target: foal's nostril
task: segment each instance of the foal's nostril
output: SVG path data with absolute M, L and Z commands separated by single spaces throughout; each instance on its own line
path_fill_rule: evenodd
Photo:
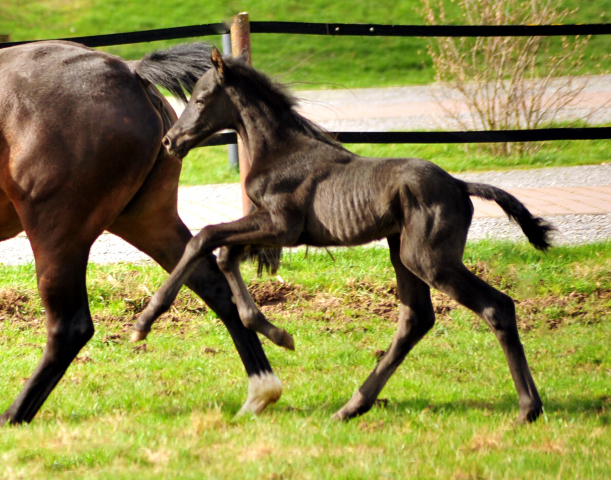
M 162 140 L 162 143 L 167 150 L 170 151 L 173 145 L 173 143 L 171 139 L 166 135 Z

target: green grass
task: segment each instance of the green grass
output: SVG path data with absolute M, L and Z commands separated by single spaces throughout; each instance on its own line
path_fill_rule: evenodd
M 208 1 L 203 4 L 197 0 L 170 1 L 166 0 L 131 1 L 115 0 L 92 0 L 85 2 L 62 0 L 14 0 L 0 4 L 0 33 L 10 33 L 13 40 L 44 39 L 112 33 L 220 22 L 242 11 L 248 11 L 252 21 L 288 21 L 397 24 L 423 24 L 420 12 L 421 4 L 419 0 L 389 0 L 382 2 L 370 0 L 338 0 L 332 3 L 322 0 L 299 1 L 295 0 L 278 1 L 260 0 L 238 1 Z M 429 83 L 434 76 L 426 50 L 427 40 L 418 38 L 362 37 L 323 37 L 307 35 L 288 35 L 254 34 L 252 42 L 254 65 L 287 82 L 295 82 L 303 88 L 364 87 Z M 563 0 L 562 6 L 580 9 L 566 21 L 580 23 L 595 23 L 606 21 L 605 13 L 611 11 L 611 0 L 585 4 L 576 0 Z M 611 49 L 611 35 L 595 37 L 587 54 L 591 59 L 588 69 L 595 70 L 600 62 L 602 69 L 608 69 L 611 64 L 608 53 Z M 145 52 L 177 42 L 155 42 L 151 44 L 141 44 L 110 47 L 105 49 L 129 59 L 140 58 Z M 220 37 L 213 37 L 209 40 L 220 46 Z
M 256 298 L 285 287 L 287 301 L 279 306 L 265 307 L 268 317 L 295 335 L 297 353 L 285 352 L 265 341 L 270 360 L 284 384 L 283 398 L 259 417 L 233 418 L 246 394 L 247 381 L 229 337 L 219 321 L 191 294 L 182 291 L 177 307 L 158 322 L 144 350 L 127 342 L 134 315 L 166 275 L 151 265 L 89 266 L 89 290 L 97 331 L 31 425 L 4 429 L 0 438 L 0 478 L 258 478 L 268 479 L 385 478 L 608 478 L 611 474 L 611 398 L 609 394 L 611 355 L 607 346 L 611 328 L 611 243 L 557 248 L 544 255 L 523 244 L 480 242 L 469 246 L 464 259 L 471 268 L 516 299 L 518 316 L 526 351 L 546 408 L 544 416 L 532 425 L 518 426 L 513 423 L 518 410 L 516 396 L 500 347 L 490 332 L 472 314 L 436 294 L 433 300 L 440 308 L 436 327 L 412 352 L 381 393 L 382 403 L 364 416 L 347 423 L 334 422 L 329 417 L 348 399 L 375 364 L 378 351 L 387 347 L 396 327 L 392 268 L 383 249 L 356 248 L 333 251 L 334 261 L 325 253 L 298 251 L 286 254 L 280 273 L 284 287 L 274 277 L 255 280 L 253 266 L 243 266 Z M 8 406 L 39 359 L 45 335 L 31 266 L 13 267 L 0 267 L 0 350 L 4 353 L 0 378 L 0 412 Z
M 594 141 L 565 141 L 547 142 L 540 151 L 533 155 L 503 157 L 493 156 L 484 152 L 476 145 L 445 144 L 441 145 L 411 145 L 405 144 L 369 145 L 365 144 L 345 145 L 348 149 L 361 155 L 373 157 L 418 157 L 432 161 L 450 172 L 478 171 L 549 167 L 554 166 L 569 166 L 599 164 L 611 161 L 611 140 L 596 140 Z M 231 183 L 239 181 L 239 175 L 237 171 L 230 168 L 228 162 L 227 147 L 207 147 L 192 150 L 183 162 L 183 169 L 180 180 L 182 185 L 194 185 L 224 183 Z

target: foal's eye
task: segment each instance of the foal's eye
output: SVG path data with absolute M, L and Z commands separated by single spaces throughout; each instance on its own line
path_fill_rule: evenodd
M 195 103 L 198 105 L 203 105 L 205 102 L 205 100 L 201 98 L 199 98 L 195 100 Z

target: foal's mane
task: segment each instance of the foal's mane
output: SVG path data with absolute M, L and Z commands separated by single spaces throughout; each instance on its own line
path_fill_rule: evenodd
M 330 133 L 318 125 L 299 114 L 295 109 L 298 100 L 290 93 L 285 85 L 274 81 L 264 74 L 247 65 L 239 59 L 227 58 L 224 61 L 233 75 L 233 81 L 240 80 L 241 86 L 240 90 L 248 95 L 250 99 L 264 102 L 267 108 L 276 113 L 290 113 L 301 132 L 315 139 L 336 147 L 343 148 L 341 143 L 335 140 Z

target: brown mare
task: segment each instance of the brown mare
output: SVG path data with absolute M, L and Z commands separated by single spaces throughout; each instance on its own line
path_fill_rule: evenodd
M 47 344 L 40 363 L 16 399 L 0 417 L 0 424 L 30 422 L 72 361 L 94 332 L 88 305 L 85 274 L 90 248 L 95 239 L 106 230 L 118 235 L 149 255 L 165 269 L 171 271 L 177 263 L 192 235 L 177 214 L 177 192 L 182 160 L 161 148 L 161 139 L 176 119 L 175 113 L 153 84 L 159 84 L 184 99 L 183 88 L 190 92 L 196 81 L 210 66 L 210 48 L 204 44 L 180 45 L 168 50 L 150 54 L 133 63 L 74 43 L 53 41 L 27 44 L 0 50 L 0 240 L 8 239 L 25 230 L 33 248 L 39 291 L 46 311 Z M 186 282 L 219 316 L 230 332 L 250 379 L 250 394 L 242 410 L 259 411 L 279 397 L 281 389 L 255 333 L 243 326 L 231 297 L 230 289 L 213 256 L 207 256 L 192 272 Z
M 429 288 L 436 288 L 476 313 L 490 326 L 503 348 L 519 397 L 519 421 L 534 421 L 542 412 L 542 404 L 528 366 L 516 324 L 514 304 L 511 298 L 493 288 L 468 270 L 461 261 L 473 212 L 470 195 L 495 201 L 518 224 L 534 246 L 543 250 L 549 246 L 547 236 L 551 227 L 539 218 L 535 218 L 514 196 L 489 185 L 467 183 L 456 179 L 434 164 L 420 159 L 372 159 L 359 157 L 327 137 L 320 129 L 294 111 L 294 100 L 262 74 L 237 60 L 223 60 L 216 49 L 212 54 L 213 67 L 198 81 L 186 109 L 163 140 L 168 150 L 181 157 L 201 141 L 221 129 L 232 128 L 238 132 L 248 150 L 252 166 L 246 181 L 246 191 L 257 209 L 238 221 L 206 227 L 190 241 L 181 260 L 169 278 L 154 296 L 136 324 L 136 331 L 148 332 L 155 318 L 170 306 L 181 286 L 201 260 L 217 247 L 223 247 L 218 261 L 231 286 L 242 319 L 246 325 L 268 336 L 275 342 L 287 346 L 284 332 L 267 322 L 250 297 L 239 272 L 239 260 L 251 245 L 256 247 L 357 245 L 381 238 L 387 238 L 392 264 L 396 272 L 400 308 L 398 329 L 390 347 L 363 385 L 335 416 L 341 419 L 351 418 L 370 409 L 384 385 L 409 352 L 435 323 Z

